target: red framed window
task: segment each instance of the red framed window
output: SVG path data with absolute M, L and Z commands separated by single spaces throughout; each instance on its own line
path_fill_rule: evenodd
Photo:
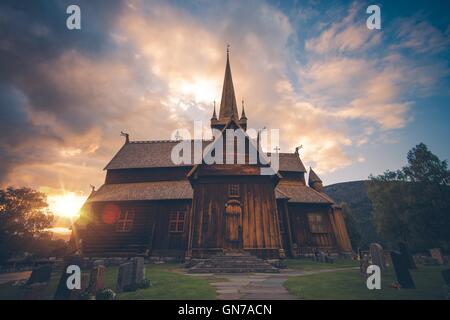
M 183 211 L 174 211 L 176 212 L 171 212 L 169 215 L 169 232 L 174 233 L 180 232 L 184 232 L 185 220 L 185 212 Z
M 326 233 L 328 232 L 326 223 L 325 219 L 323 215 L 319 213 L 310 213 L 309 215 L 308 213 L 308 218 L 310 229 L 312 233 Z
M 133 226 L 135 215 L 134 211 L 130 210 L 125 210 L 120 213 L 116 225 L 116 231 L 121 232 L 127 232 L 131 231 Z
M 239 185 L 237 184 L 232 184 L 228 185 L 228 193 L 229 197 L 238 197 L 239 195 Z

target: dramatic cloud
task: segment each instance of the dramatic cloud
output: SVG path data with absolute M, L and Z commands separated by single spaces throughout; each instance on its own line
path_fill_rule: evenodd
M 35 186 L 55 194 L 64 189 L 87 194 L 90 184 L 99 185 L 104 181 L 102 169 L 123 143 L 119 131 L 128 131 L 132 140 L 168 139 L 176 128 L 193 128 L 192 120 L 203 120 L 207 126 L 212 113 L 213 100 L 220 101 L 227 43 L 231 43 L 231 66 L 238 100 L 244 99 L 250 126 L 256 128 L 268 127 L 281 129 L 282 152 L 293 151 L 296 146 L 303 145 L 302 160 L 326 174 L 366 159 L 357 149 L 371 142 L 373 136 L 406 127 L 412 118 L 411 109 L 415 97 L 430 95 L 443 77 L 448 76 L 448 61 L 441 59 L 418 58 L 409 52 L 435 54 L 443 53 L 448 45 L 448 30 L 443 32 L 428 23 L 424 24 L 415 18 L 402 18 L 395 22 L 396 29 L 389 34 L 398 40 L 395 44 L 386 42 L 384 31 L 368 30 L 365 26 L 365 8 L 358 4 L 333 8 L 337 15 L 326 12 L 321 20 L 320 10 L 314 6 L 302 8 L 294 15 L 289 15 L 282 9 L 261 1 L 235 1 L 223 3 L 175 4 L 163 1 L 81 1 L 82 15 L 82 31 L 68 31 L 65 27 L 65 9 L 69 2 L 49 1 L 44 4 L 28 5 L 7 1 L 0 6 L 0 116 L 4 129 L 0 137 L 0 183 L 4 186 L 9 184 Z M 298 29 L 311 29 L 306 35 Z M 356 152 L 348 152 L 349 148 L 355 148 Z

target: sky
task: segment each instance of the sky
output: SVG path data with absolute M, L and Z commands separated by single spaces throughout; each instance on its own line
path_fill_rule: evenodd
M 220 101 L 227 47 L 230 43 L 230 59 L 237 101 L 244 100 L 250 128 L 280 128 L 281 152 L 293 152 L 296 146 L 303 145 L 300 154 L 305 166 L 312 166 L 326 185 L 360 179 L 405 165 L 407 151 L 422 141 L 442 159 L 450 159 L 450 71 L 449 66 L 450 22 L 448 1 L 242 1 L 48 1 L 1 1 L 0 10 L 0 186 L 29 186 L 54 195 L 70 192 L 82 196 L 89 195 L 91 185 L 99 187 L 104 181 L 104 167 L 124 143 L 119 131 L 128 131 L 131 140 L 169 139 L 176 128 L 193 129 L 193 120 L 202 120 L 208 125 L 214 100 Z M 366 9 L 372 3 L 381 7 L 381 30 L 371 30 L 366 27 Z M 67 30 L 66 7 L 76 3 L 81 9 L 81 30 Z

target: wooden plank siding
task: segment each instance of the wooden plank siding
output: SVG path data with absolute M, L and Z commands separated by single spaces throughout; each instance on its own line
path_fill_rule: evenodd
M 191 200 L 172 200 L 170 201 L 135 201 L 103 203 L 96 203 L 92 208 L 90 215 L 90 222 L 84 230 L 79 230 L 83 240 L 82 243 L 83 255 L 94 256 L 134 255 L 138 253 L 146 253 L 150 255 L 157 255 L 168 256 L 179 255 L 183 256 L 187 248 L 187 238 L 189 226 Z M 109 223 L 105 222 L 105 209 L 112 205 L 119 207 L 121 211 L 126 210 L 132 210 L 135 214 L 132 229 L 128 232 L 121 232 L 116 230 L 116 222 Z M 185 220 L 183 232 L 169 232 L 169 213 L 178 211 L 185 211 Z
M 292 241 L 297 245 L 298 251 L 296 254 L 300 255 L 313 253 L 315 249 L 326 251 L 333 253 L 338 252 L 338 249 L 331 220 L 330 219 L 330 206 L 313 204 L 289 204 L 288 207 Z M 321 214 L 325 225 L 325 231 L 318 233 L 312 232 L 309 223 L 308 214 L 315 213 Z
M 203 256 L 220 251 L 234 248 L 226 239 L 226 204 L 229 199 L 228 192 L 228 184 L 239 184 L 239 195 L 236 199 L 240 202 L 242 212 L 240 219 L 242 231 L 242 249 L 264 257 L 277 257 L 281 245 L 278 222 L 278 218 L 273 181 L 267 176 L 228 177 L 202 177 L 194 183 L 192 246 L 192 256 Z

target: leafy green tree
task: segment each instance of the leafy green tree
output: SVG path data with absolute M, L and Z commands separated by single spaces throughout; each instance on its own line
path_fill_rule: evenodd
M 4 261 L 9 258 L 17 254 L 32 250 L 39 243 L 50 240 L 50 234 L 45 230 L 51 226 L 53 219 L 53 215 L 49 212 L 45 194 L 28 188 L 14 188 L 10 187 L 5 190 L 0 190 L 0 262 Z
M 377 177 L 370 176 L 371 180 L 368 187 L 368 193 L 373 205 L 374 215 L 374 222 L 381 237 L 392 244 L 398 241 L 406 241 L 414 250 L 424 250 L 433 246 L 439 246 L 448 250 L 450 246 L 450 173 L 447 161 L 442 161 L 428 149 L 426 145 L 421 143 L 409 151 L 407 157 L 408 165 L 397 171 L 388 171 Z

